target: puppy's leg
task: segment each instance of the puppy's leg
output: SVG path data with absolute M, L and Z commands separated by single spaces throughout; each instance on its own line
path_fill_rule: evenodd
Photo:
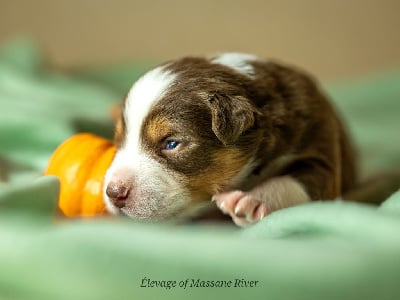
M 271 178 L 248 192 L 238 191 L 225 192 L 214 196 L 213 199 L 222 212 L 230 215 L 235 223 L 240 226 L 245 226 L 257 222 L 271 212 L 279 209 L 292 206 L 303 203 L 308 202 L 310 198 L 301 183 L 292 177 L 288 175 Z

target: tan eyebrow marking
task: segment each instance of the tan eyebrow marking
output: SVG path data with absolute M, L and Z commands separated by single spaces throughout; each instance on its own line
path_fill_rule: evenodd
M 144 137 L 151 143 L 156 143 L 158 142 L 163 138 L 171 134 L 172 130 L 172 125 L 168 119 L 162 116 L 154 116 L 146 123 L 145 128 Z

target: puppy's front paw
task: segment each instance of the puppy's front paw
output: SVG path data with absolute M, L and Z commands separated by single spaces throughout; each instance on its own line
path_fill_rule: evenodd
M 267 215 L 267 208 L 266 203 L 255 198 L 252 194 L 240 191 L 233 191 L 219 194 L 213 196 L 212 200 L 215 201 L 220 210 L 224 213 L 230 215 L 235 223 L 240 226 L 246 226 L 257 222 L 263 218 Z

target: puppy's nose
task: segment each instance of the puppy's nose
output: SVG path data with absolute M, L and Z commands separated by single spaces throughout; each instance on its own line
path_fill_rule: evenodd
M 110 199 L 113 205 L 114 205 L 119 208 L 123 208 L 124 207 L 126 203 L 126 198 L 127 200 L 130 190 L 130 189 L 128 185 L 121 182 L 110 182 L 107 187 L 106 189 L 106 193 L 107 195 Z

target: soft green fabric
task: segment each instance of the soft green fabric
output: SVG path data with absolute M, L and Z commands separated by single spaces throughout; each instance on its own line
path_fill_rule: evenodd
M 312 203 L 275 212 L 254 226 L 244 229 L 229 226 L 200 224 L 180 225 L 170 223 L 154 224 L 138 223 L 127 219 L 63 220 L 56 217 L 55 210 L 57 199 L 58 183 L 56 178 L 40 176 L 50 155 L 58 144 L 76 131 L 87 129 L 109 137 L 111 129 L 108 110 L 113 103 L 122 97 L 131 84 L 143 70 L 143 66 L 102 67 L 73 74 L 62 74 L 48 71 L 43 65 L 35 47 L 23 41 L 3 47 L 0 53 L 0 175 L 4 182 L 0 184 L 0 299 L 394 299 L 400 295 L 400 191 L 391 196 L 381 207 L 375 207 L 338 201 Z M 400 117 L 400 71 L 359 82 L 327 87 L 347 121 L 359 148 L 362 165 L 365 174 L 388 168 L 400 169 Z M 170 289 L 159 287 L 140 287 L 144 278 L 175 281 L 196 280 L 230 280 L 241 279 L 259 281 L 255 287 L 175 287 Z

